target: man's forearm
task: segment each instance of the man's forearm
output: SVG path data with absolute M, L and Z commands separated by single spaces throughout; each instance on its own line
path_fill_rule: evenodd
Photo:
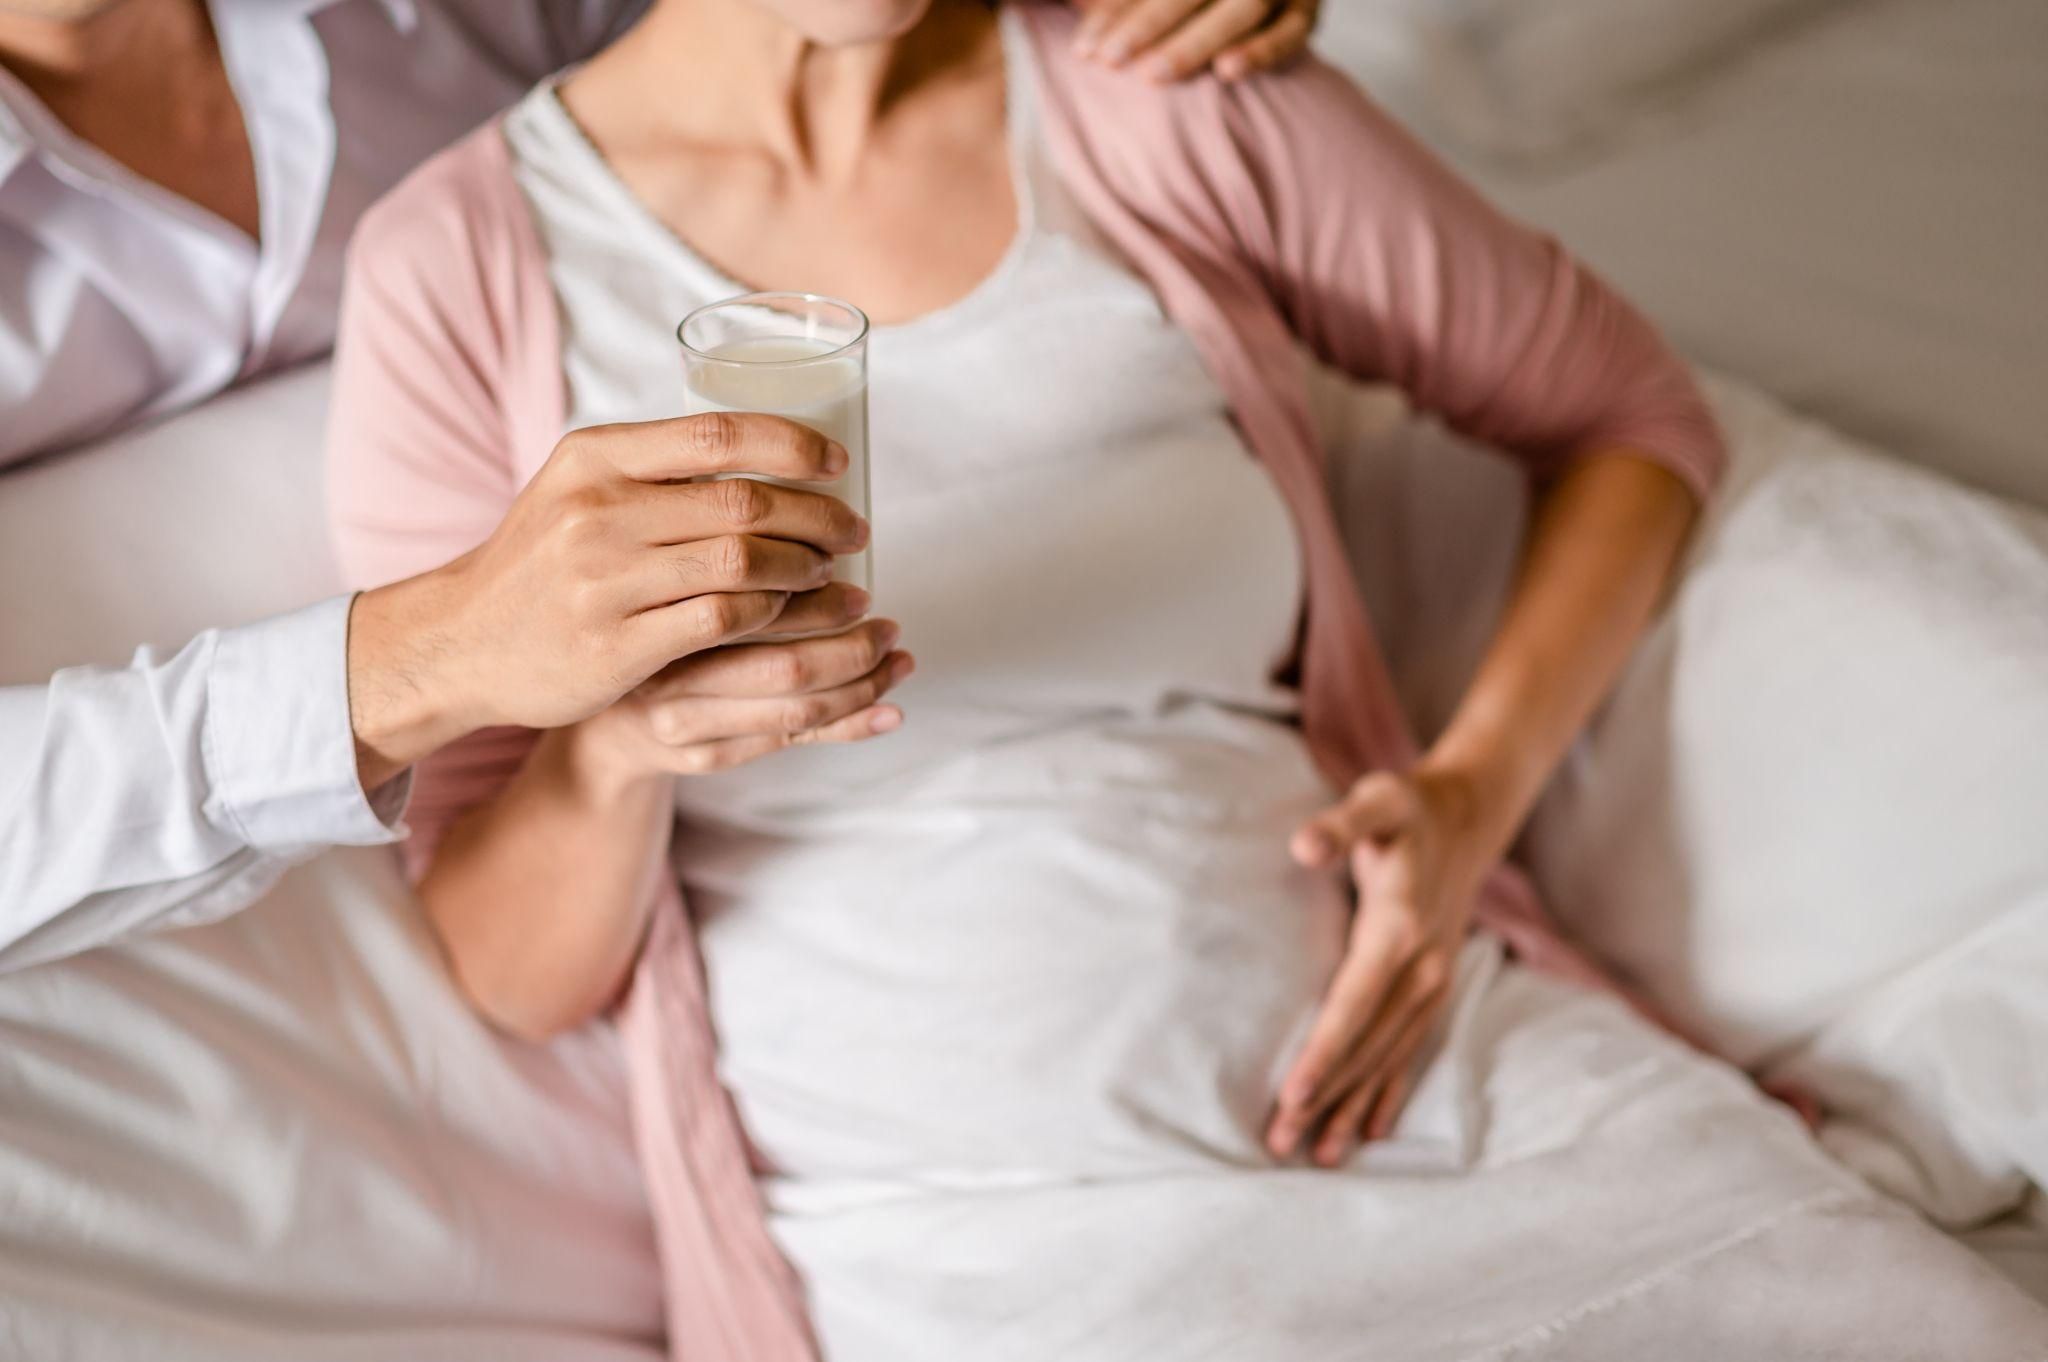
M 1454 776 L 1471 792 L 1473 829 L 1504 854 L 1563 754 L 1611 686 L 1655 608 L 1697 514 L 1696 500 L 1675 475 L 1625 450 L 1580 462 L 1544 494 L 1534 509 L 1531 532 L 1518 576 L 1493 642 L 1451 721 L 1420 764 L 1425 769 Z

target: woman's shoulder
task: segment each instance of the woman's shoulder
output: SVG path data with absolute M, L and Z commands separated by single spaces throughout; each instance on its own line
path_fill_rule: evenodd
M 492 119 L 421 164 L 369 208 L 356 225 L 350 245 L 349 273 L 388 281 L 403 277 L 410 287 L 437 294 L 461 282 L 486 280 L 532 245 L 531 219 L 516 181 L 501 119 Z

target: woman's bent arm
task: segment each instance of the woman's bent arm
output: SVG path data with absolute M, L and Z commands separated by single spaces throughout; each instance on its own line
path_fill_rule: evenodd
M 545 733 L 509 785 L 493 799 L 473 809 L 450 828 L 419 887 L 421 899 L 443 945 L 456 980 L 473 1005 L 492 1025 L 525 1039 L 540 1040 L 579 1024 L 603 1010 L 622 989 L 638 949 L 656 876 L 662 872 L 674 811 L 669 778 L 658 775 L 609 775 L 578 754 L 578 727 Z
M 794 599 L 781 618 L 753 641 L 697 653 L 673 663 L 613 707 L 581 723 L 543 733 L 505 787 L 455 821 L 433 852 L 419 891 L 459 984 L 482 1015 L 503 1030 L 536 1041 L 583 1023 L 617 998 L 637 956 L 673 826 L 673 781 L 705 776 L 800 744 L 855 741 L 893 730 L 902 712 L 882 699 L 915 665 L 910 655 L 895 648 L 900 632 L 893 620 L 872 619 L 844 628 L 866 608 L 866 594 L 837 583 Z M 843 628 L 841 633 L 785 640 L 823 628 Z
M 1537 499 L 1518 577 L 1491 645 L 1446 729 L 1430 748 L 1419 769 L 1461 777 L 1474 793 L 1473 815 L 1489 860 L 1503 856 L 1559 760 L 1613 682 L 1656 605 L 1697 515 L 1697 499 L 1682 480 L 1666 468 L 1624 449 L 1580 459 Z

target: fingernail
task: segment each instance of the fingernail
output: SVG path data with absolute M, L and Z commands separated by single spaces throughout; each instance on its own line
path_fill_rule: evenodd
M 899 682 L 910 676 L 915 670 L 916 665 L 914 657 L 908 653 L 900 656 L 892 668 L 891 675 L 892 682 Z
M 884 708 L 876 711 L 870 722 L 871 732 L 879 734 L 892 731 L 901 726 L 903 716 L 900 711 L 893 708 Z
M 866 548 L 870 542 L 872 533 L 871 523 L 865 518 L 856 515 L 856 533 L 855 550 Z
M 1112 67 L 1121 66 L 1131 58 L 1132 50 L 1129 40 L 1122 37 L 1113 37 L 1099 47 L 1095 55 Z
M 836 475 L 844 472 L 850 464 L 850 454 L 844 445 L 836 441 L 828 441 L 826 453 L 826 469 Z
M 900 637 L 900 625 L 892 621 L 885 621 L 879 626 L 877 642 L 879 646 L 885 653 L 892 648 Z
M 1178 68 L 1171 59 L 1163 57 L 1154 57 L 1143 64 L 1141 71 L 1144 77 L 1152 82 L 1161 84 L 1170 83 L 1177 79 L 1179 75 Z
M 871 607 L 872 601 L 870 592 L 858 587 L 848 587 L 844 594 L 844 602 L 849 615 L 856 618 L 865 615 Z

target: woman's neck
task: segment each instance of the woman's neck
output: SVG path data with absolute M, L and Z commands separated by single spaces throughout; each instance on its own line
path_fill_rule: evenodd
M 908 95 L 961 76 L 985 75 L 991 61 L 999 63 L 992 13 L 980 0 L 935 0 L 926 16 L 900 37 L 834 48 L 815 44 L 754 0 L 662 0 L 634 31 L 592 62 L 565 93 L 580 120 L 590 99 L 623 114 L 651 140 L 674 138 L 765 154 L 798 178 L 825 183 L 850 178 L 894 106 Z M 592 107 L 588 112 L 614 128 L 628 121 Z M 687 53 L 692 79 L 678 82 L 679 53 Z

